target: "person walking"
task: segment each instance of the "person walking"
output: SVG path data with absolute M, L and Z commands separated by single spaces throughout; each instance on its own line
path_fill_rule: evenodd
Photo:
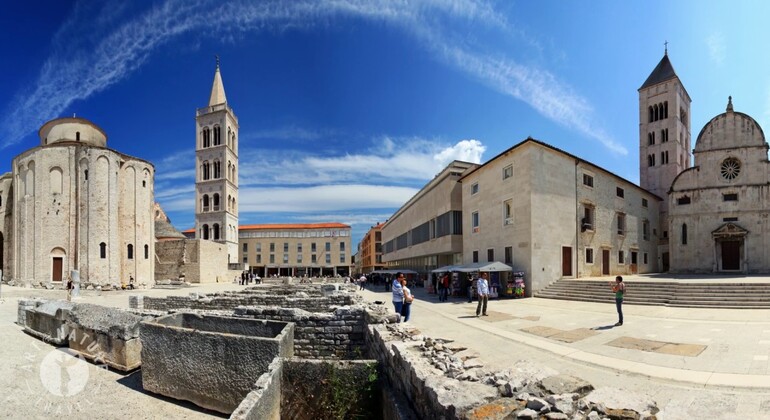
M 392 283 L 391 287 L 392 293 L 392 300 L 396 314 L 398 314 L 400 323 L 400 317 L 402 310 L 404 298 L 404 294 L 403 290 L 402 281 L 406 282 L 403 273 L 398 272 Z
M 403 317 L 402 322 L 408 322 L 410 318 L 411 309 L 411 305 L 414 299 L 414 297 L 411 293 L 410 289 L 407 286 L 407 281 L 403 277 L 401 283 L 404 296 L 403 301 L 401 313 Z
M 359 280 L 360 284 L 360 290 L 364 290 L 365 289 L 365 285 L 367 281 L 366 275 L 362 274 Z
M 474 279 L 474 276 L 470 276 L 469 280 L 468 291 L 468 303 L 472 303 L 473 295 L 473 291 L 475 287 L 476 283 L 476 279 Z
M 615 294 L 615 299 L 618 316 L 618 321 L 615 326 L 623 326 L 623 318 L 622 307 L 623 299 L 625 291 L 625 285 L 622 276 L 618 275 L 615 279 L 615 282 L 610 282 L 610 286 Z
M 445 301 L 449 300 L 448 299 L 448 295 L 450 286 L 449 275 L 448 273 L 445 273 L 441 280 L 441 291 L 440 300 Z
M 489 293 L 489 286 L 486 273 L 482 273 L 477 282 L 478 303 L 476 311 L 477 318 L 480 314 L 483 316 L 487 316 L 487 308 Z

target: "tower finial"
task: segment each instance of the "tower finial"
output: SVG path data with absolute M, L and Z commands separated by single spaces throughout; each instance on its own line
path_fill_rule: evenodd
M 728 96 L 728 100 L 727 109 L 726 107 L 727 112 L 733 112 L 732 96 Z
M 220 62 L 219 55 L 217 54 L 215 54 L 216 63 L 216 67 L 218 70 L 220 66 Z
M 667 39 L 664 43 L 664 55 L 668 56 L 667 55 L 667 46 L 668 42 Z

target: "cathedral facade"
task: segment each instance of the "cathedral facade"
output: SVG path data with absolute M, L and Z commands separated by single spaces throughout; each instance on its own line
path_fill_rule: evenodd
M 0 266 L 4 279 L 23 284 L 42 285 L 56 284 L 66 279 L 71 270 L 78 270 L 83 282 L 102 285 L 127 283 L 131 277 L 137 281 L 152 281 L 154 274 L 154 167 L 150 162 L 123 154 L 107 147 L 107 135 L 96 124 L 81 118 L 60 118 L 45 123 L 39 131 L 40 145 L 24 152 L 12 160 L 12 172 L 0 176 L 0 213 L 3 217 L 0 226 Z

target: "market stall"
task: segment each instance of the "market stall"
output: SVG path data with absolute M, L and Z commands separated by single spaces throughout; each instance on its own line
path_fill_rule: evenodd
M 492 262 L 481 262 L 468 264 L 456 267 L 456 271 L 463 273 L 478 273 L 485 272 L 489 274 L 490 297 L 492 298 L 501 296 L 508 289 L 502 287 L 503 284 L 507 285 L 507 274 L 513 271 L 513 267 L 498 261 Z M 470 292 L 475 293 L 475 291 Z

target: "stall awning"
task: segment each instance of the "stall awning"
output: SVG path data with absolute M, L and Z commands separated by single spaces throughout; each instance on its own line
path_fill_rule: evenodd
M 454 271 L 465 272 L 494 272 L 509 271 L 513 271 L 512 267 L 506 264 L 496 261 L 494 262 L 485 262 L 473 263 L 460 266 L 456 267 Z
M 433 273 L 437 273 L 450 272 L 457 271 L 458 266 L 450 265 L 446 266 L 440 267 L 431 271 Z
M 401 272 L 399 273 L 408 274 L 419 274 L 415 271 L 406 269 L 402 269 L 400 270 L 376 270 L 371 272 L 371 274 L 395 274 Z

